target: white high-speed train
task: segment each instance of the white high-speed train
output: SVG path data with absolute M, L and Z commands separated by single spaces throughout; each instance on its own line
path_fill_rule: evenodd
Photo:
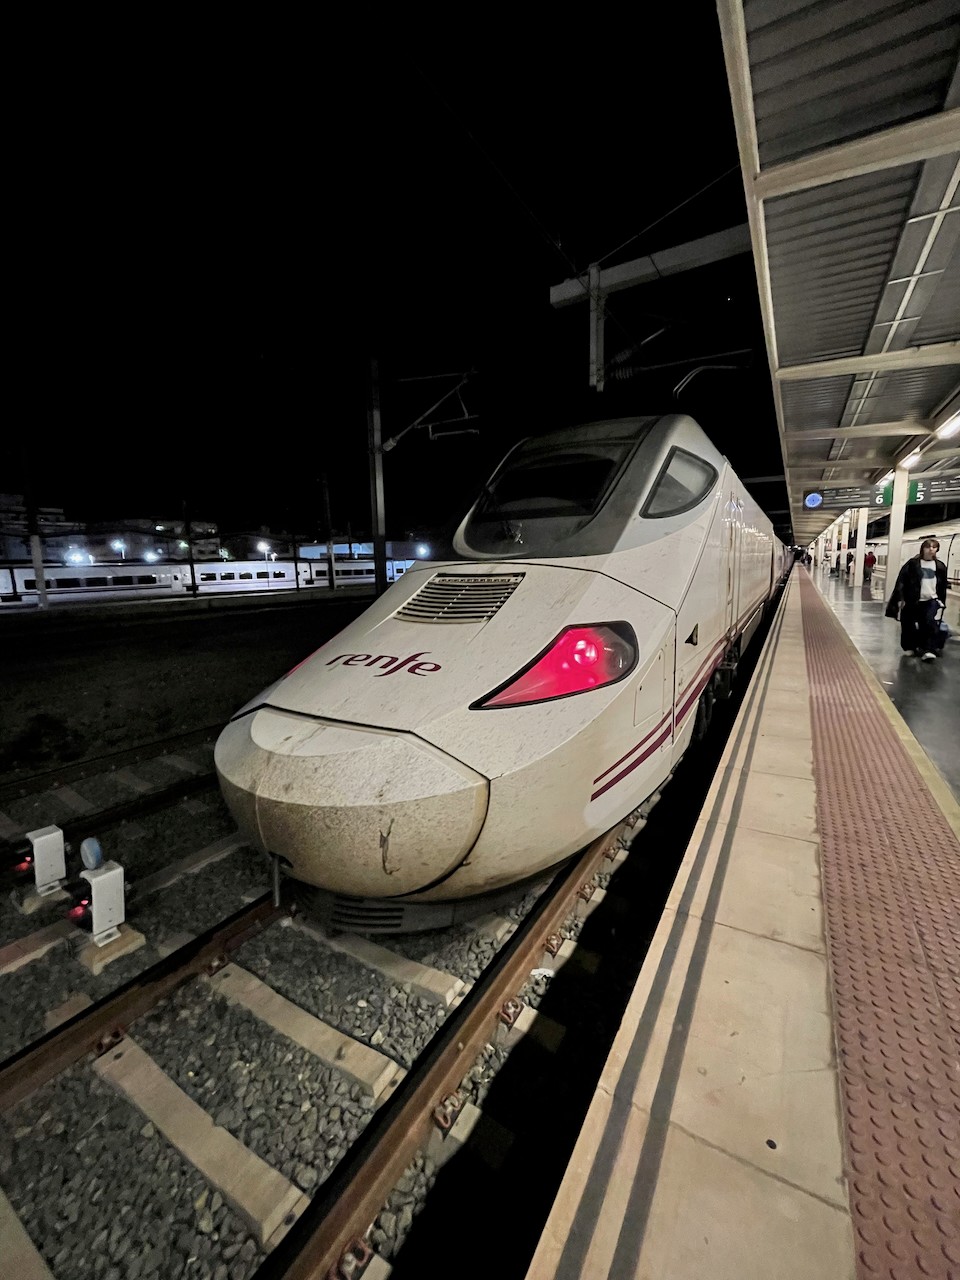
M 197 561 L 192 572 L 185 562 L 138 564 L 130 562 L 119 564 L 44 565 L 44 577 L 49 600 L 54 604 L 78 600 L 89 603 L 134 597 L 158 598 L 188 594 L 195 583 L 198 595 L 294 590 L 298 583 L 303 587 L 330 585 L 327 560 L 301 558 L 297 561 L 283 559 L 266 564 L 263 560 L 218 562 Z M 36 604 L 38 598 L 36 572 L 32 566 L 0 566 L 0 603 Z M 334 562 L 335 586 L 375 585 L 374 561 L 365 557 L 354 560 Z M 392 582 L 402 576 L 412 561 L 391 558 L 387 559 L 387 581 Z
M 952 583 L 960 583 L 960 521 L 954 520 L 913 530 L 906 531 L 903 536 L 900 564 L 918 555 L 922 541 L 935 536 L 940 543 L 939 558 L 946 565 L 948 581 Z M 879 541 L 868 540 L 866 545 L 873 550 L 877 558 L 876 572 L 886 573 L 887 539 Z
M 349 918 L 395 929 L 451 917 L 414 911 L 415 905 L 470 899 L 545 871 L 609 829 L 661 787 L 697 732 L 705 729 L 715 694 L 724 692 L 767 604 L 793 560 L 742 483 L 691 417 L 672 415 L 602 422 L 526 440 L 509 453 L 457 530 L 454 561 L 417 564 L 347 628 L 235 715 L 218 740 L 215 759 L 225 800 L 243 832 L 298 880 L 333 895 L 365 900 Z

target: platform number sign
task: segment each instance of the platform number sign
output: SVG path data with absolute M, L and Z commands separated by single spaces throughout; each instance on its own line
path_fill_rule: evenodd
M 842 487 L 804 490 L 803 505 L 807 511 L 842 511 L 860 508 L 891 508 L 893 499 L 893 483 L 882 485 L 855 485 Z M 945 502 L 960 498 L 960 475 L 935 479 L 916 479 L 908 482 L 907 504 L 911 505 L 929 502 Z
M 907 505 L 922 503 L 927 499 L 928 491 L 927 482 L 920 480 L 909 481 L 908 488 Z M 892 506 L 893 496 L 893 486 L 892 482 L 878 489 L 874 501 L 874 505 L 887 507 Z

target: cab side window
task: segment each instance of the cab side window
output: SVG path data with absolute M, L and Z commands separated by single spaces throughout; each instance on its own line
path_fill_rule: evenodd
M 676 446 L 670 453 L 640 514 L 647 518 L 659 518 L 680 514 L 697 505 L 708 495 L 719 477 L 716 469 L 702 459 Z

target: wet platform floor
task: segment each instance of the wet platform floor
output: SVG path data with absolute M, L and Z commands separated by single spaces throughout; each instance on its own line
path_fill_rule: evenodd
M 900 650 L 898 622 L 884 617 L 886 601 L 884 578 L 878 577 L 871 584 L 856 588 L 844 578 L 830 578 L 827 568 L 809 571 L 812 580 L 932 762 L 949 785 L 955 797 L 960 799 L 960 590 L 948 590 L 946 619 L 953 633 L 938 662 L 925 662 Z

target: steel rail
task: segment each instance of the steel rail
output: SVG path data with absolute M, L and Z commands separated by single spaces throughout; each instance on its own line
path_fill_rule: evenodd
M 165 755 L 200 744 L 218 735 L 224 726 L 223 722 L 175 736 L 86 758 L 78 762 L 25 775 L 0 784 L 0 805 L 46 790 L 54 790 L 56 786 L 89 776 L 107 773 L 123 766 L 148 760 L 162 759 Z
M 87 835 L 99 834 L 103 830 L 153 813 L 197 792 L 213 789 L 217 784 L 217 774 L 212 771 L 175 781 L 167 786 L 88 814 L 81 815 L 58 824 L 63 832 L 65 842 L 74 846 Z M 24 836 L 0 840 L 0 886 L 4 883 L 11 869 L 2 864 L 18 861 L 29 851 L 29 844 Z
M 119 1041 L 131 1023 L 151 1010 L 190 977 L 219 968 L 229 954 L 282 914 L 268 893 L 173 953 L 94 1005 L 0 1063 L 0 1113 L 5 1112 L 88 1053 L 102 1054 Z
M 539 899 L 522 925 L 489 965 L 464 1000 L 430 1042 L 392 1097 L 385 1103 L 318 1192 L 297 1223 L 257 1270 L 254 1280 L 322 1280 L 341 1274 L 340 1265 L 351 1246 L 362 1240 L 399 1178 L 429 1137 L 435 1108 L 461 1083 L 486 1041 L 505 1001 L 516 996 L 543 955 L 545 940 L 562 925 L 584 883 L 588 881 L 626 824 L 620 824 L 591 844 L 576 862 L 566 865 Z

